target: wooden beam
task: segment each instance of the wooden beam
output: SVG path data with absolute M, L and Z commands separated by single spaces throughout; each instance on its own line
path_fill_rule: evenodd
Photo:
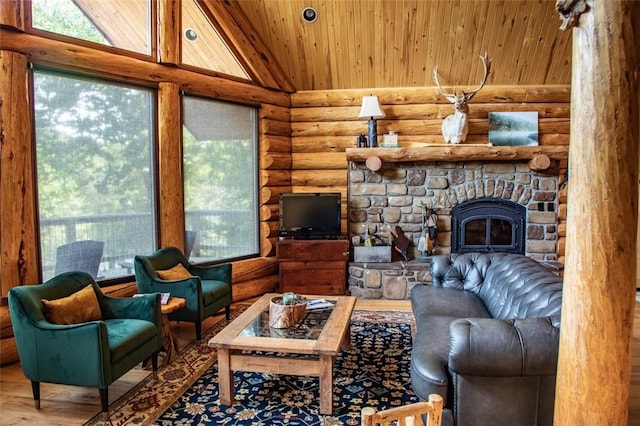
M 385 104 L 429 104 L 440 103 L 445 104 L 449 102 L 439 94 L 436 87 L 427 88 L 423 87 L 410 88 L 405 87 L 401 88 L 387 88 L 340 90 L 323 90 L 301 91 L 291 94 L 291 107 L 323 107 L 360 106 L 362 102 L 362 97 L 373 94 L 380 98 L 381 108 L 385 111 Z M 472 110 L 475 103 L 495 103 L 499 104 L 513 102 L 542 103 L 566 103 L 570 101 L 571 87 L 566 85 L 496 86 L 486 86 L 475 95 L 470 107 Z
M 35 186 L 34 177 L 34 145 L 32 141 L 32 130 L 31 107 L 28 95 L 27 57 L 21 54 L 2 50 L 0 54 L 0 67 L 3 76 L 0 80 L 0 121 L 1 125 L 0 146 L 0 181 L 2 185 L 0 192 L 0 294 L 4 299 L 12 287 L 24 284 L 32 284 L 38 281 L 40 274 L 37 262 L 39 252 L 36 240 L 36 209 L 34 191 Z
M 180 89 L 191 94 L 195 94 L 243 103 L 265 103 L 287 107 L 289 106 L 289 94 L 264 88 L 252 84 L 231 80 L 226 76 L 206 75 L 196 72 L 156 63 L 140 58 L 140 55 L 117 53 L 49 39 L 29 34 L 12 32 L 0 27 L 0 37 L 4 49 L 24 54 L 34 63 L 83 72 L 149 85 L 155 85 L 161 82 L 171 82 L 179 85 Z
M 0 3 L 0 25 L 14 28 L 20 30 L 24 30 L 25 26 L 24 15 L 24 0 L 2 0 Z
M 182 150 L 182 120 L 180 95 L 178 85 L 171 83 L 160 83 L 158 94 L 158 129 L 159 151 L 158 173 L 159 177 L 159 224 L 160 236 L 159 247 L 172 246 L 179 247 L 184 253 L 184 231 L 185 227 L 184 212 Z
M 348 161 L 364 162 L 371 157 L 377 157 L 384 162 L 431 161 L 496 161 L 529 160 L 540 155 L 546 155 L 549 159 L 559 160 L 567 158 L 568 146 L 536 146 L 532 147 L 510 146 L 465 145 L 436 144 L 432 146 L 399 148 L 346 148 L 346 157 Z
M 554 425 L 567 426 L 592 424 L 627 425 L 636 279 L 636 235 L 638 212 L 638 160 L 640 140 L 640 56 L 640 30 L 635 23 L 640 22 L 640 3 L 629 0 L 588 2 L 591 8 L 579 17 L 578 28 L 573 30 L 573 74 L 572 78 L 570 175 L 569 183 L 563 300 Z
M 158 23 L 157 27 L 158 35 L 158 62 L 178 66 L 181 62 L 181 9 L 182 11 L 181 3 L 173 0 L 158 0 Z

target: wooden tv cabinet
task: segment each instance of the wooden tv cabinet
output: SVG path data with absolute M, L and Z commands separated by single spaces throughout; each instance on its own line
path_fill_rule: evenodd
M 327 239 L 301 240 L 285 239 L 277 242 L 276 250 L 279 266 L 280 292 L 293 292 L 303 294 L 332 295 L 344 295 L 346 291 L 346 270 L 349 257 L 349 242 L 345 239 Z

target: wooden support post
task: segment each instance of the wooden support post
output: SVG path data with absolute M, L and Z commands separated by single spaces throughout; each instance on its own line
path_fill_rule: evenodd
M 640 21 L 640 2 L 624 1 L 589 1 L 587 11 L 579 16 L 578 25 L 573 31 L 573 69 L 572 82 L 570 172 L 568 200 L 566 258 L 554 424 L 570 426 L 592 424 L 627 425 L 636 278 L 636 234 L 638 207 L 637 181 L 640 134 L 639 77 L 639 55 L 640 29 L 631 23 Z
M 184 218 L 182 148 L 182 117 L 180 107 L 181 103 L 178 84 L 164 82 L 159 84 L 158 99 L 158 121 L 159 159 L 158 163 L 159 183 L 159 209 L 160 247 L 169 246 L 175 246 L 184 251 L 185 247 L 184 226 Z
M 34 202 L 34 163 L 35 147 L 32 142 L 32 124 L 31 108 L 28 95 L 27 56 L 6 50 L 0 50 L 0 67 L 2 74 L 0 81 L 0 181 L 2 185 L 0 196 L 0 296 L 5 298 L 12 287 L 19 285 L 37 283 L 40 275 L 37 260 L 38 247 L 36 239 L 36 206 Z M 5 351 L 0 351 L 4 362 Z

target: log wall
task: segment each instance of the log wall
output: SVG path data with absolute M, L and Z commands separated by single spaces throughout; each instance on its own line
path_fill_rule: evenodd
M 291 95 L 291 188 L 293 192 L 340 192 L 342 196 L 343 235 L 347 233 L 347 162 L 345 150 L 354 147 L 358 133 L 367 135 L 367 120 L 357 120 L 362 97 L 371 94 L 378 95 L 382 109 L 386 116 L 378 121 L 378 141 L 382 144 L 382 134 L 394 131 L 398 134 L 398 142 L 401 147 L 418 147 L 433 144 L 445 144 L 441 134 L 441 124 L 444 117 L 453 113 L 453 107 L 437 91 L 435 87 L 418 88 L 394 88 L 382 89 L 314 91 L 296 92 Z M 546 147 L 569 146 L 570 103 L 570 86 L 485 86 L 474 98 L 469 107 L 469 133 L 466 144 L 486 144 L 488 140 L 488 112 L 537 111 L 539 116 L 539 144 Z M 566 197 L 562 196 L 559 201 L 558 258 L 563 262 L 566 233 Z M 567 166 L 567 159 L 561 159 L 557 171 L 560 182 L 564 182 Z

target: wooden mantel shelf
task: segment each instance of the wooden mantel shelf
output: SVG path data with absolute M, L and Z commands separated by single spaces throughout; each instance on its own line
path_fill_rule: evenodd
M 460 145 L 438 144 L 440 145 L 403 147 L 395 148 L 346 148 L 346 156 L 348 161 L 359 162 L 365 162 L 372 157 L 376 157 L 383 162 L 448 161 L 494 161 L 517 160 L 529 160 L 545 154 L 549 159 L 564 160 L 568 158 L 568 146 L 501 146 L 479 145 Z

